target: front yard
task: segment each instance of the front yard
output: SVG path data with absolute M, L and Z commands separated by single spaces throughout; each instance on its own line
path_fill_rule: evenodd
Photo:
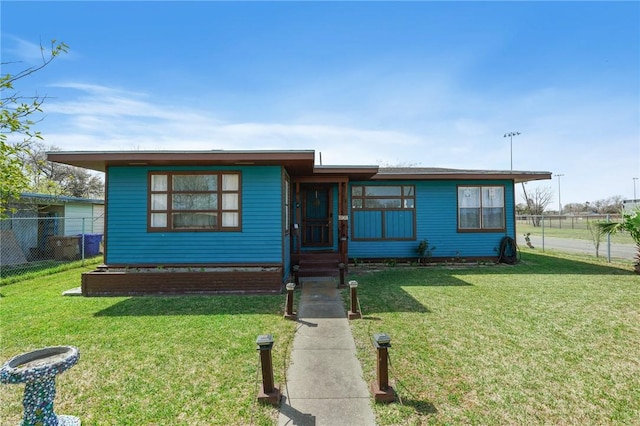
M 518 266 L 388 268 L 377 273 L 354 267 L 350 279 L 358 279 L 363 319 L 351 323 L 367 382 L 375 380 L 375 359 L 369 336 L 382 330 L 392 337 L 391 359 L 392 379 L 401 399 L 398 403 L 374 407 L 380 424 L 637 424 L 640 413 L 640 279 L 626 266 L 616 267 L 581 258 L 524 253 Z M 272 333 L 276 340 L 273 357 L 276 383 L 282 384 L 296 323 L 282 319 L 284 296 L 219 296 L 107 298 L 61 297 L 62 291 L 78 285 L 81 268 L 0 286 L 0 362 L 25 351 L 49 345 L 76 345 L 81 351 L 80 363 L 59 377 L 55 412 L 79 416 L 84 425 L 154 425 L 275 424 L 278 411 L 255 403 L 259 367 L 255 341 L 258 334 Z M 0 394 L 0 416 L 6 424 L 17 424 L 21 418 L 23 385 L 3 385 Z
M 473 424 L 492 425 L 515 424 L 640 424 L 640 278 L 626 266 L 616 267 L 578 257 L 532 254 L 529 250 L 520 265 L 458 268 L 433 267 L 422 269 L 391 268 L 380 272 L 355 275 L 364 320 L 351 322 L 367 383 L 375 380 L 375 357 L 371 342 L 372 333 L 385 332 L 391 336 L 391 374 L 401 401 L 397 404 L 376 406 L 375 411 L 380 425 L 419 424 Z

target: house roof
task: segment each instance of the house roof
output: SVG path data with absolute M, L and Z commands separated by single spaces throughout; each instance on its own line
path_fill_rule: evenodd
M 51 161 L 103 172 L 110 166 L 159 166 L 234 165 L 283 165 L 292 176 L 311 176 L 322 179 L 345 178 L 352 180 L 453 180 L 476 179 L 513 179 L 515 183 L 537 180 L 551 179 L 551 172 L 543 171 L 515 171 L 409 167 L 382 167 L 371 165 L 314 166 L 315 150 L 262 150 L 258 151 L 242 150 L 233 151 L 213 150 L 210 151 L 101 151 L 47 152 L 47 158 Z
M 104 204 L 104 199 L 94 199 L 68 196 L 47 194 L 33 193 L 24 192 L 20 194 L 20 199 L 24 201 L 25 200 L 52 205 L 56 204 L 73 203 L 100 204 Z
M 87 151 L 63 152 L 59 151 L 46 153 L 48 160 L 56 162 L 103 172 L 110 166 L 128 166 L 201 165 L 284 165 L 291 175 L 312 174 L 314 164 L 315 150 L 285 151 L 232 151 L 212 150 L 208 151 L 110 151 L 95 152 Z
M 457 169 L 443 168 L 398 167 L 379 168 L 378 173 L 371 178 L 374 180 L 449 180 L 480 179 L 513 179 L 516 183 L 539 180 L 551 179 L 551 172 L 543 171 L 514 171 Z

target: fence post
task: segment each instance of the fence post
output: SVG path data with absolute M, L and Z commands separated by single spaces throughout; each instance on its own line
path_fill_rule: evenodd
M 541 219 L 542 224 L 541 229 L 542 227 L 542 250 L 544 253 L 545 249 L 545 218 L 543 214 L 542 217 L 542 221 Z
M 86 265 L 85 264 L 85 237 L 85 217 L 83 217 L 82 220 L 82 227 L 81 242 L 82 242 L 80 251 L 81 251 L 82 266 Z
M 611 263 L 611 234 L 609 233 L 607 233 L 607 259 L 608 263 Z M 609 222 L 610 222 L 610 217 L 608 213 L 606 216 L 606 221 Z

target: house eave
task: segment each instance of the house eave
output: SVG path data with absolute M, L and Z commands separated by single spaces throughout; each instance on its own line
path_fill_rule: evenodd
M 110 166 L 194 166 L 223 165 L 227 166 L 258 165 L 282 165 L 293 175 L 313 173 L 315 153 L 313 150 L 288 151 L 230 151 L 214 150 L 212 151 L 107 151 L 97 152 L 87 151 L 47 152 L 47 159 L 51 161 L 102 172 L 106 172 Z
M 444 170 L 438 169 L 432 171 L 403 169 L 402 171 L 398 172 L 389 171 L 382 169 L 370 179 L 379 181 L 388 180 L 512 180 L 517 183 L 539 180 L 544 180 L 551 179 L 552 172 L 542 171 L 507 171 L 475 170 L 460 170 L 448 169 Z

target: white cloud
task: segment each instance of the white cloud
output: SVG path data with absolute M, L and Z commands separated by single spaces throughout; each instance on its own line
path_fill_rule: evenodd
M 288 105 L 289 111 L 299 111 L 288 119 L 222 121 L 218 112 L 179 104 L 165 105 L 147 94 L 95 85 L 72 83 L 58 86 L 81 94 L 68 101 L 51 100 L 46 106 L 48 117 L 42 128 L 47 143 L 56 145 L 65 150 L 135 150 L 284 149 L 313 149 L 322 154 L 324 164 L 350 164 L 407 163 L 425 166 L 509 170 L 509 140 L 503 137 L 505 132 L 515 130 L 523 134 L 513 139 L 513 160 L 515 170 L 543 170 L 565 174 L 562 184 L 563 203 L 600 199 L 619 194 L 631 197 L 632 177 L 640 174 L 640 145 L 634 97 L 616 98 L 594 93 L 579 96 L 567 90 L 545 88 L 511 99 L 484 98 L 479 94 L 466 94 L 451 88 L 431 90 L 439 98 L 448 99 L 441 112 L 428 100 L 419 103 L 417 95 L 405 103 L 396 92 L 388 96 L 393 101 L 385 105 L 383 92 L 371 94 L 377 101 L 372 105 L 365 104 L 346 112 L 316 105 L 313 113 L 303 106 Z M 398 120 L 372 120 L 372 118 L 397 116 Z M 537 183 L 554 187 L 555 181 Z M 421 88 L 424 94 L 432 89 Z

